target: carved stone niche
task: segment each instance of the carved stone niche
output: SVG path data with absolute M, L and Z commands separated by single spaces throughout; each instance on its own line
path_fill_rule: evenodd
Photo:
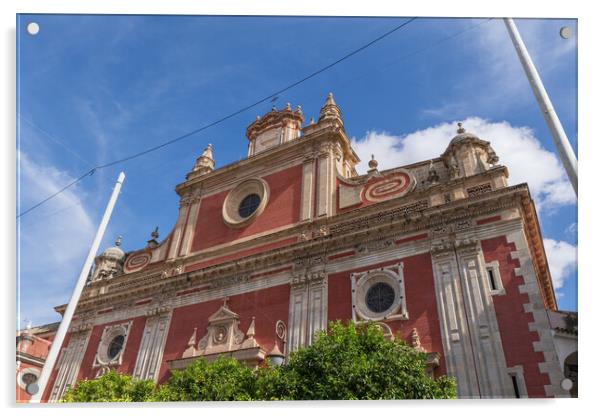
M 169 369 L 183 369 L 202 356 L 209 361 L 213 361 L 221 355 L 232 357 L 252 367 L 256 366 L 265 359 L 266 351 L 255 341 L 255 316 L 253 319 L 245 335 L 239 328 L 240 319 L 239 315 L 232 311 L 224 304 L 214 314 L 209 317 L 206 332 L 197 345 L 197 328 L 194 328 L 186 349 L 180 359 L 168 361 Z

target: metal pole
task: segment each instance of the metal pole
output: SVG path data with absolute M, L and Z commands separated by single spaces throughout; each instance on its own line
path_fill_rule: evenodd
M 504 18 L 504 22 L 506 26 L 522 65 L 549 129 L 558 152 L 576 195 L 578 190 L 577 159 L 567 137 L 560 121 L 548 96 L 539 75 L 514 22 L 512 18 Z
M 39 403 L 47 386 L 47 383 L 53 369 L 65 336 L 70 324 L 81 294 L 86 282 L 87 277 L 107 226 L 125 177 L 124 173 L 120 172 L 116 183 L 89 252 L 81 271 L 74 290 L 63 316 L 45 362 L 40 376 L 37 382 L 29 385 L 27 390 L 32 396 L 29 402 Z

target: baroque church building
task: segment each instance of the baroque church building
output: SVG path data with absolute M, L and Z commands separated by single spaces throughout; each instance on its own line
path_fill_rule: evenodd
M 347 136 L 339 107 L 330 93 L 317 120 L 305 124 L 301 107 L 270 111 L 247 127 L 248 158 L 216 169 L 210 144 L 176 190 L 181 199 L 178 217 L 172 232 L 161 242 L 155 230 L 145 247 L 124 254 L 119 242 L 98 256 L 44 394 L 44 400 L 56 401 L 78 380 L 98 377 L 111 369 L 162 384 L 174 369 L 182 369 L 201 357 L 212 360 L 224 353 L 255 368 L 269 357 L 285 359 L 292 351 L 312 343 L 313 332 L 326 329 L 329 321 L 377 322 L 388 339 L 397 338 L 427 353 L 430 376 L 450 375 L 456 379 L 459 398 L 563 397 L 569 395 L 560 387 L 563 377 L 547 313 L 558 309 L 535 207 L 526 183 L 508 186 L 508 169 L 499 162 L 492 145 L 461 127 L 445 149 L 433 149 L 433 159 L 382 171 L 373 158 L 368 173 L 359 176 L 355 168 L 359 161 Z M 63 313 L 65 305 L 55 308 Z

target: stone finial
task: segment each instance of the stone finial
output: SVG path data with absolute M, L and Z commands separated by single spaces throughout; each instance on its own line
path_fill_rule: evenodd
M 121 246 L 123 237 L 120 235 L 119 235 L 116 240 L 115 242 L 115 246 L 119 247 Z
M 343 123 L 341 118 L 341 114 L 340 110 L 335 101 L 332 92 L 330 92 L 327 97 L 325 103 L 321 109 L 320 112 L 319 122 L 326 120 L 335 120 L 339 122 L 342 126 Z
M 259 346 L 254 337 L 255 337 L 255 316 L 253 316 L 252 319 L 251 323 L 246 333 L 246 338 L 243 343 L 241 347 L 244 348 L 254 348 Z
M 296 109 L 295 111 L 300 114 L 302 113 L 301 106 L 302 105 L 297 105 Z
M 195 327 L 191 336 L 187 344 L 187 347 L 182 356 L 182 358 L 186 358 L 193 357 L 196 355 L 196 348 L 197 328 Z
M 312 117 L 311 116 L 309 124 L 311 125 L 315 124 L 315 119 Z
M 422 352 L 426 352 L 426 350 L 422 347 L 419 336 L 415 327 L 412 330 L 412 336 L 411 334 L 412 339 L 411 344 L 413 348 L 417 350 Z
M 195 173 L 195 176 L 202 175 L 210 172 L 214 170 L 215 164 L 213 157 L 212 149 L 212 145 L 210 142 L 199 157 L 198 157 L 191 173 Z
M 457 125 L 458 126 L 457 133 L 460 134 L 465 133 L 466 130 L 463 128 L 463 124 L 462 122 L 458 122 Z
M 369 172 L 375 171 L 377 170 L 378 162 L 374 157 L 373 153 L 371 156 L 371 160 L 368 163 L 368 164 L 370 168 Z
M 291 103 L 289 102 L 287 102 L 285 106 L 285 110 L 290 111 L 292 111 Z
M 197 328 L 195 327 L 191 336 L 187 344 L 188 347 L 194 346 L 196 343 L 197 332 Z
M 272 107 L 271 111 L 274 112 L 278 111 L 277 110 L 275 104 L 273 104 Z
M 204 150 L 202 154 L 203 157 L 206 157 L 213 160 L 212 148 L 212 144 L 210 142 Z
M 276 339 L 273 349 L 266 355 L 269 356 L 284 356 L 284 355 L 278 346 L 278 343 Z
M 246 333 L 246 336 L 249 338 L 254 338 L 255 334 L 255 316 L 253 316 L 252 319 L 251 323 Z
M 158 226 L 156 226 L 156 227 L 151 233 L 151 239 L 147 241 L 147 247 L 152 248 L 154 248 L 158 246 L 159 244 L 157 240 L 157 239 L 159 236 L 158 230 Z

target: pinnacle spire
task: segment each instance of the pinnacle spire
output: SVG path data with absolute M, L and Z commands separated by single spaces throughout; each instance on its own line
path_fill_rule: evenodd
M 205 149 L 202 154 L 203 157 L 206 157 L 213 160 L 212 148 L 212 144 L 210 142 L 207 147 Z
M 198 175 L 202 175 L 210 172 L 214 170 L 215 162 L 213 158 L 212 147 L 212 143 L 209 143 L 201 155 L 197 159 L 192 171 L 191 174 L 194 173 L 198 176 Z
M 332 120 L 336 120 L 342 124 L 343 124 L 341 117 L 341 112 L 334 99 L 333 93 L 331 91 L 327 97 L 325 103 L 321 109 L 320 112 L 319 122 L 329 119 Z
M 374 154 L 371 155 L 371 159 L 368 163 L 370 169 L 369 172 L 372 172 L 377 170 L 378 162 L 374 157 Z

